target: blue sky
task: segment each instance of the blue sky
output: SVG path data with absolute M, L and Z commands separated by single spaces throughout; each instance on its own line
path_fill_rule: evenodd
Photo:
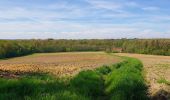
M 0 0 L 0 39 L 21 39 L 40 38 L 45 39 L 45 38 L 68 39 L 90 39 L 94 38 L 98 39 L 109 38 L 107 39 L 114 38 L 170 38 L 170 0 Z

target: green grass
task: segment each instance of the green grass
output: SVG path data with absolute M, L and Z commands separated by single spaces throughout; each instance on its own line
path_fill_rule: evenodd
M 20 79 L 0 79 L 0 84 L 1 82 L 0 89 L 0 100 L 37 100 L 57 100 L 55 99 L 67 100 L 68 98 L 71 100 L 80 100 L 78 99 L 85 100 L 89 100 L 84 96 L 80 96 L 82 95 L 77 92 L 75 92 L 74 88 L 71 87 L 67 82 L 62 80 L 63 79 L 58 79 L 49 75 L 45 74 L 37 74 L 39 75 L 33 74 L 36 76 L 29 76 L 27 77 L 25 76 Z
M 50 75 L 41 73 L 27 74 L 18 79 L 8 79 L 0 78 L 0 100 L 146 100 L 147 98 L 147 90 L 142 74 L 142 69 L 143 65 L 142 64 L 139 60 L 130 58 L 126 58 L 123 62 L 109 66 L 104 66 L 92 71 L 92 70 L 83 71 L 78 74 L 74 77 L 70 79 L 66 78 L 57 78 Z
M 106 86 L 106 93 L 110 96 L 111 100 L 146 100 L 147 98 L 147 88 L 142 75 L 142 64 L 139 60 L 130 58 L 126 58 L 126 61 L 125 61 L 113 66 L 113 67 L 117 68 L 111 72 L 106 78 L 105 82 Z
M 170 81 L 169 81 L 164 78 L 160 78 L 160 79 L 156 81 L 161 84 L 163 83 L 167 85 L 170 85 Z
M 170 65 L 168 64 L 157 64 L 158 67 L 168 67 L 166 68 L 170 67 Z

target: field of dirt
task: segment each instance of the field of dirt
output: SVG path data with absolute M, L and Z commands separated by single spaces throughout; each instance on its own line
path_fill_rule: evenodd
M 56 75 L 60 76 L 61 75 L 70 75 L 80 71 L 81 70 L 89 69 L 93 69 L 100 66 L 105 65 L 112 64 L 117 62 L 120 61 L 120 58 L 113 56 L 110 55 L 103 52 L 74 52 L 70 53 L 49 53 L 35 54 L 27 56 L 14 58 L 4 60 L 0 60 L 0 71 L 2 71 L 1 73 L 3 72 L 2 76 L 6 75 L 4 71 L 9 72 L 23 72 L 21 73 L 28 72 L 49 72 Z M 12 74 L 11 76 L 13 76 Z
M 148 83 L 149 87 L 149 91 L 151 96 L 154 97 L 163 95 L 162 96 L 162 98 L 167 97 L 165 96 L 170 96 L 170 82 L 169 84 L 170 80 L 170 56 L 162 56 L 150 55 L 136 54 L 120 53 L 116 55 L 122 56 L 125 56 L 137 58 L 142 61 L 144 65 L 144 69 L 147 83 Z M 161 100 L 165 100 L 167 99 L 158 99 Z M 168 100 L 170 100 L 170 97 L 167 98 L 169 98 Z M 155 100 L 159 100 L 157 99 L 152 99 Z M 164 81 L 161 83 L 159 82 Z

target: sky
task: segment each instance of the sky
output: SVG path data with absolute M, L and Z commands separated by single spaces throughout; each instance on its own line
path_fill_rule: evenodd
M 45 39 L 49 38 L 60 39 L 106 39 L 129 38 L 170 38 L 170 0 L 0 0 L 0 39 Z

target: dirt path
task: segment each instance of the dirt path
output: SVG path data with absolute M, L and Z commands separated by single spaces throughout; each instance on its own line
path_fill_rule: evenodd
M 109 55 L 103 52 L 72 52 L 68 53 L 50 53 L 34 54 L 29 56 L 21 57 L 14 58 L 5 60 L 0 60 L 0 70 L 4 71 L 8 71 L 25 72 L 41 72 L 39 71 L 45 72 L 49 72 L 56 75 L 69 75 L 84 69 L 93 69 L 97 67 L 99 67 L 105 64 L 111 64 L 120 61 L 120 58 Z
M 149 86 L 149 92 L 153 99 L 154 100 L 170 100 L 170 82 L 169 84 L 170 80 L 170 56 L 160 56 L 150 55 L 136 54 L 120 53 L 116 54 L 120 56 L 125 56 L 137 58 L 141 60 L 143 62 L 144 66 L 144 70 L 146 73 L 146 80 Z M 158 99 L 157 99 L 158 97 L 162 97 Z

